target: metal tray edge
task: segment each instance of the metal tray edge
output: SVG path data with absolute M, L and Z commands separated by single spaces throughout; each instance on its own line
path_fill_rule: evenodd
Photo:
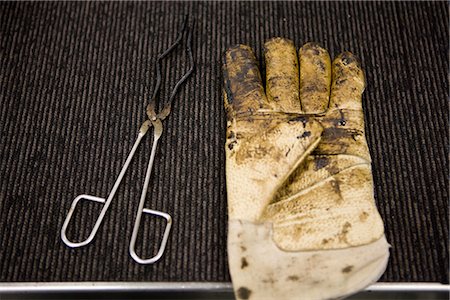
M 178 292 L 186 291 L 193 292 L 232 292 L 232 285 L 228 282 L 102 282 L 97 282 L 0 282 L 0 293 L 32 293 L 41 292 L 45 293 L 52 292 L 97 292 L 101 291 L 108 292 Z M 386 292 L 418 292 L 422 291 L 445 292 L 450 292 L 450 285 L 432 282 L 395 283 L 379 282 L 368 287 L 363 291 Z

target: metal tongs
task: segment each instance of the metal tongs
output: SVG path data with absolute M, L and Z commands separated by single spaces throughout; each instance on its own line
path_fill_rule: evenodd
M 144 208 L 145 200 L 158 142 L 163 132 L 162 121 L 170 114 L 172 102 L 180 87 L 188 78 L 192 73 L 194 69 L 194 61 L 192 51 L 192 29 L 187 26 L 188 15 L 183 22 L 176 41 L 166 50 L 158 56 L 156 63 L 156 73 L 157 77 L 155 87 L 150 102 L 147 107 L 146 111 L 148 118 L 141 126 L 136 140 L 131 150 L 107 199 L 102 198 L 85 194 L 77 196 L 73 201 L 65 220 L 61 230 L 61 238 L 66 245 L 73 248 L 81 247 L 90 243 L 94 238 L 112 201 L 126 171 L 142 139 L 146 134 L 151 126 L 153 126 L 153 144 L 144 182 L 134 226 L 129 246 L 130 254 L 135 261 L 141 264 L 150 264 L 154 263 L 160 259 L 164 252 L 170 232 L 172 221 L 171 216 L 167 213 L 146 208 Z M 169 99 L 160 112 L 156 114 L 156 99 L 159 93 L 161 82 L 161 61 L 171 53 L 181 42 L 187 29 L 187 39 L 186 50 L 189 60 L 189 69 L 176 84 L 171 92 Z M 143 259 L 138 256 L 135 250 L 135 246 L 142 215 L 144 213 L 159 216 L 165 218 L 167 223 L 159 249 L 156 255 L 148 259 Z M 68 239 L 66 235 L 66 231 L 77 205 L 80 200 L 86 200 L 104 204 L 102 209 L 88 238 L 80 242 L 73 242 Z

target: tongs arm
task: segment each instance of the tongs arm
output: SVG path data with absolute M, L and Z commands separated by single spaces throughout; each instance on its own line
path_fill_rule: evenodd
M 145 200 L 158 143 L 163 131 L 162 121 L 170 114 L 171 109 L 171 105 L 182 84 L 190 77 L 194 69 L 194 61 L 192 51 L 192 29 L 188 30 L 186 50 L 189 60 L 189 68 L 181 78 L 175 85 L 166 104 L 158 115 L 155 110 L 157 96 L 159 92 L 161 77 L 161 60 L 174 50 L 181 41 L 186 27 L 186 17 L 179 35 L 176 41 L 162 54 L 158 57 L 156 65 L 157 80 L 154 92 L 147 108 L 147 116 L 151 121 L 154 128 L 154 133 L 153 144 L 142 192 L 130 242 L 129 249 L 130 254 L 135 261 L 142 264 L 150 264 L 158 261 L 164 252 L 167 242 L 172 224 L 172 219 L 170 215 L 166 213 L 154 210 L 144 208 Z M 141 219 L 143 213 L 155 215 L 165 218 L 167 222 L 159 250 L 156 255 L 148 259 L 143 259 L 138 256 L 135 249 L 137 237 L 139 230 Z
M 147 120 L 141 126 L 136 140 L 115 182 L 113 187 L 110 192 L 105 202 L 104 198 L 88 195 L 83 194 L 78 196 L 74 199 L 61 229 L 61 238 L 66 245 L 73 248 L 81 247 L 86 245 L 90 243 L 94 238 L 99 228 L 110 205 L 121 182 L 134 155 L 142 139 L 145 135 L 151 125 L 151 121 Z M 83 241 L 79 242 L 73 242 L 68 239 L 66 232 L 69 224 L 71 220 L 73 214 L 80 200 L 86 200 L 95 202 L 100 203 L 105 203 L 95 223 L 93 228 L 88 237 L 88 238 Z
M 160 259 L 160 258 L 164 252 L 170 232 L 171 227 L 172 223 L 172 219 L 170 215 L 166 213 L 159 211 L 144 208 L 145 201 L 146 197 L 151 174 L 153 166 L 158 143 L 163 131 L 161 120 L 157 119 L 152 122 L 154 128 L 153 143 L 150 157 L 146 173 L 142 191 L 139 204 L 138 211 L 136 216 L 131 239 L 129 247 L 130 254 L 135 261 L 142 264 L 150 264 L 155 262 Z M 141 220 L 142 214 L 144 213 L 155 215 L 165 218 L 167 222 L 163 237 L 158 253 L 154 256 L 148 259 L 143 259 L 138 256 L 135 249 L 136 242 Z

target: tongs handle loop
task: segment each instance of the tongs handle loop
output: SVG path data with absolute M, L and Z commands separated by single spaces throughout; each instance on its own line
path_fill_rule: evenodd
M 73 201 L 69 211 L 67 215 L 61 230 L 61 237 L 64 243 L 68 246 L 74 248 L 84 246 L 90 243 L 94 238 L 99 226 L 101 222 L 100 218 L 98 218 L 96 223 L 93 229 L 87 239 L 81 242 L 73 242 L 68 239 L 66 233 L 67 228 L 69 224 L 73 214 L 79 201 L 84 199 L 85 200 L 91 201 L 104 204 L 106 199 L 90 195 L 83 194 L 76 197 Z M 105 207 L 102 209 L 105 210 Z M 97 223 L 99 224 L 97 227 Z M 100 219 L 100 223 L 99 220 Z
M 162 240 L 158 251 L 156 255 L 152 257 L 147 259 L 143 259 L 136 253 L 135 246 L 138 231 L 139 227 L 139 224 L 135 224 L 133 231 L 133 234 L 129 249 L 131 257 L 138 263 L 143 264 L 151 264 L 157 262 L 162 256 L 165 250 L 166 245 L 168 240 L 172 224 L 172 218 L 169 214 L 159 211 L 143 208 L 142 213 L 154 215 L 162 217 L 166 220 L 166 227 L 164 231 Z

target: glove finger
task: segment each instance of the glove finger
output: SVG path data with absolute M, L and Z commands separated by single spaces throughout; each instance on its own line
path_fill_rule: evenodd
M 362 96 L 365 86 L 365 82 L 364 73 L 356 56 L 349 52 L 344 52 L 334 59 L 332 67 L 332 81 L 330 105 L 330 110 L 337 109 L 341 109 L 362 110 Z
M 262 108 L 269 108 L 262 83 L 261 77 L 255 56 L 251 48 L 246 45 L 237 45 L 225 51 L 223 67 L 224 81 L 224 93 L 225 107 L 227 110 L 229 118 L 235 115 L 245 113 L 251 113 Z
M 301 110 L 299 95 L 299 75 L 297 55 L 295 47 L 292 41 L 284 38 L 273 38 L 265 43 L 266 78 L 266 92 L 268 99 L 274 110 L 277 110 L 287 112 L 300 112 Z
M 370 162 L 370 154 L 365 137 L 364 118 L 362 107 L 362 95 L 365 85 L 364 74 L 355 56 L 348 52 L 344 52 L 333 61 L 332 70 L 333 75 L 329 110 L 320 120 L 324 128 L 322 140 L 319 146 L 314 150 L 314 154 L 329 155 L 344 154 L 358 156 Z
M 299 49 L 300 75 L 300 95 L 302 110 L 306 113 L 322 113 L 326 111 L 328 106 L 331 81 L 331 60 L 328 51 L 321 47 L 315 43 L 308 43 Z

